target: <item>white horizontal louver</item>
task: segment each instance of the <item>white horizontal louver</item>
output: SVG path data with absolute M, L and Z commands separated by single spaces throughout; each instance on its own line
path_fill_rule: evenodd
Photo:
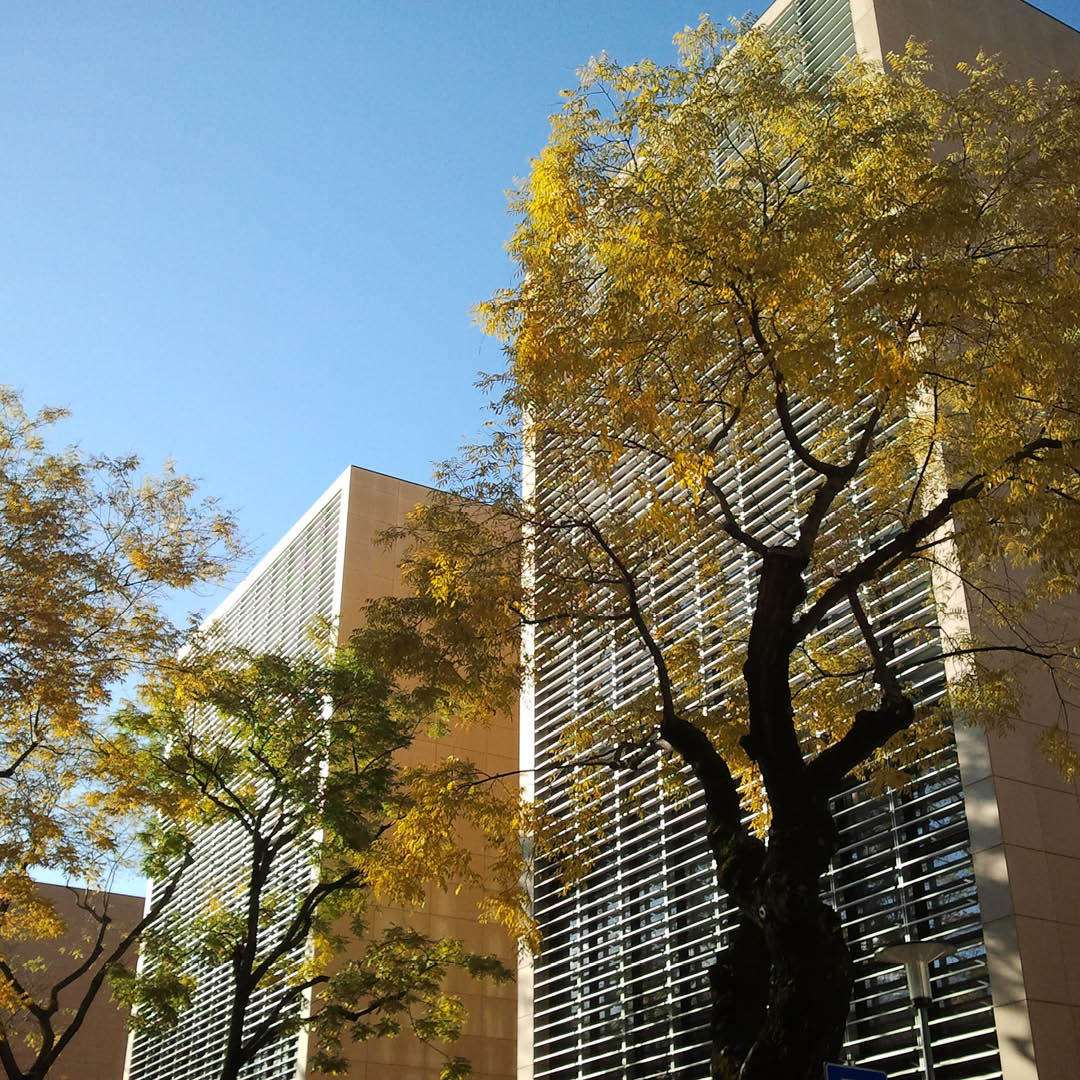
M 253 650 L 298 655 L 312 648 L 305 635 L 309 620 L 319 616 L 330 618 L 334 612 L 334 585 L 341 497 L 336 493 L 284 550 L 248 585 L 217 623 L 224 640 Z M 218 1074 L 223 1056 L 231 977 L 224 968 L 196 970 L 197 988 L 192 1004 L 181 1016 L 177 1028 L 159 1037 L 135 1034 L 128 1080 L 206 1080 Z M 199 840 L 198 855 L 169 907 L 169 915 L 182 925 L 203 910 L 209 896 L 219 897 L 230 908 L 247 902 L 241 887 L 250 865 L 250 843 L 241 828 L 227 824 L 209 828 Z M 294 1034 L 271 1042 L 242 1074 L 243 1080 L 295 1080 L 298 1064 L 299 1037 Z M 277 861 L 267 887 L 269 892 L 300 893 L 309 889 L 314 871 L 309 843 L 296 843 Z M 247 1019 L 251 1027 L 258 1023 L 280 998 L 280 985 L 267 987 L 255 997 Z M 284 917 L 262 929 L 267 943 L 285 931 Z M 295 969 L 303 962 L 304 948 L 299 948 L 284 966 Z
M 604 798 L 613 827 L 588 876 L 565 892 L 552 866 L 541 861 L 535 872 L 535 910 L 544 934 L 544 952 L 535 964 L 533 995 L 533 1074 L 536 1080 L 643 1080 L 671 1076 L 707 1078 L 709 1071 L 707 966 L 734 922 L 730 903 L 717 889 L 711 857 L 704 842 L 701 800 L 668 806 L 654 781 L 629 813 L 628 788 L 642 780 L 642 773 L 612 775 Z M 841 914 L 856 961 L 857 977 L 847 1036 L 854 1058 L 898 1078 L 919 1075 L 918 1051 L 903 975 L 871 960 L 879 936 L 905 928 L 919 938 L 946 937 L 960 949 L 956 958 L 936 965 L 931 1029 L 940 1080 L 978 1080 L 1001 1077 L 983 940 L 955 749 L 951 745 L 926 756 L 917 781 L 902 793 L 873 799 L 865 784 L 853 784 L 833 805 L 843 839 L 823 891 Z M 534 723 L 537 793 L 556 817 L 568 808 L 567 780 L 554 763 L 560 734 L 567 721 L 599 698 L 618 708 L 651 684 L 652 670 L 640 647 L 603 625 L 567 634 L 537 630 Z M 750 471 L 733 467 L 721 478 L 746 526 L 767 542 L 782 542 L 796 522 L 796 503 L 809 482 L 778 427 L 759 433 L 760 460 Z M 732 543 L 718 561 L 724 569 L 711 581 L 700 581 L 695 553 L 689 544 L 658 591 L 682 588 L 695 597 L 665 627 L 704 634 L 706 664 L 711 653 L 703 610 L 720 595 L 730 618 L 749 624 L 758 562 Z M 798 0 L 777 17 L 777 28 L 804 36 L 806 69 L 824 73 L 856 53 L 849 0 Z M 662 469 L 627 459 L 604 489 L 567 492 L 560 476 L 545 477 L 543 447 L 535 455 L 538 500 L 549 511 L 569 499 L 601 512 L 632 513 L 640 479 L 667 488 Z M 872 612 L 896 624 L 933 623 L 928 574 L 905 572 L 886 580 Z M 944 693 L 944 673 L 924 641 L 897 638 L 896 666 L 927 705 Z M 826 629 L 837 640 L 856 632 L 849 619 L 835 618 Z M 537 551 L 537 584 L 558 571 Z M 798 425 L 810 432 L 827 418 L 805 412 Z

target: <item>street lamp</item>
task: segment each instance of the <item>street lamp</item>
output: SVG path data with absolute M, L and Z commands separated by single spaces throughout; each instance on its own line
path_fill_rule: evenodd
M 932 997 L 929 973 L 929 965 L 942 957 L 954 955 L 957 951 L 954 946 L 941 942 L 908 941 L 877 950 L 874 958 L 880 961 L 904 966 L 910 996 L 916 1010 L 925 1080 L 934 1080 L 934 1076 L 929 1027 L 929 1005 Z

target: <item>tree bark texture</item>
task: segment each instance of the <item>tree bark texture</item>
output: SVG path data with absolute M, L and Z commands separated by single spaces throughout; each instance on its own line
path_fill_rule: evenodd
M 812 859 L 795 861 L 770 849 L 760 870 L 751 883 L 742 881 L 738 899 L 740 920 L 710 971 L 712 1055 L 713 1080 L 819 1080 L 823 1062 L 840 1057 L 853 980 L 853 966 L 837 912 L 819 897 L 821 875 L 814 870 L 822 848 L 815 843 Z
M 743 671 L 748 693 L 750 725 L 744 746 L 760 771 L 772 816 L 767 843 L 752 864 L 715 850 L 719 883 L 737 903 L 741 921 L 711 971 L 713 1056 L 713 1080 L 819 1080 L 823 1061 L 836 1058 L 841 1051 L 853 980 L 853 966 L 837 913 L 820 898 L 821 880 L 838 846 L 826 793 L 807 770 L 794 723 L 789 677 L 794 615 L 805 599 L 805 558 L 796 549 L 782 548 L 769 550 L 763 559 L 758 597 Z

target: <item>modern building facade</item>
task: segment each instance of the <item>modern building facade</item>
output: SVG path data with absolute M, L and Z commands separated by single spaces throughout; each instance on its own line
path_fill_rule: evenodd
M 396 553 L 373 544 L 376 533 L 403 522 L 408 512 L 431 494 L 428 488 L 352 466 L 341 475 L 206 621 L 217 624 L 227 640 L 254 650 L 300 654 L 306 647 L 306 626 L 318 615 L 334 621 L 343 642 L 356 627 L 362 606 L 368 599 L 401 592 Z M 230 982 L 225 970 L 197 970 L 195 998 L 174 1030 L 160 1037 L 135 1035 L 129 1044 L 126 1080 L 213 1080 L 224 1050 L 224 1007 Z M 455 986 L 469 1011 L 468 1026 L 453 1052 L 471 1059 L 477 1080 L 508 1080 L 514 1069 L 514 988 L 464 981 Z M 200 843 L 201 854 L 177 894 L 171 910 L 180 919 L 195 917 L 212 897 L 229 896 L 245 867 L 245 840 L 238 830 L 222 826 Z M 423 913 L 382 910 L 377 919 L 409 925 L 434 937 L 455 936 L 473 950 L 501 954 L 509 961 L 512 950 L 499 930 L 477 923 L 475 897 L 448 895 L 432 888 Z M 444 1058 L 408 1033 L 396 1038 L 347 1046 L 351 1080 L 436 1080 Z M 418 739 L 409 752 L 420 760 L 435 760 L 435 755 L 457 753 L 495 774 L 515 768 L 517 737 L 516 724 L 507 717 L 487 728 L 453 733 L 442 740 Z M 246 1080 L 295 1080 L 312 1075 L 307 1064 L 316 1049 L 302 1031 L 268 1045 L 245 1075 Z M 278 868 L 273 888 L 306 888 L 312 869 L 307 853 L 299 847 Z M 254 1006 L 253 1015 L 273 1004 L 275 991 L 272 986 Z
M 873 960 L 877 946 L 900 938 L 949 940 L 958 954 L 933 968 L 932 1053 L 939 1080 L 1065 1080 L 1080 1074 L 1080 785 L 1062 780 L 1041 757 L 1034 737 L 1052 714 L 1038 703 L 1049 687 L 1031 686 L 1031 703 L 1009 736 L 964 729 L 921 761 L 917 780 L 901 792 L 876 797 L 867 784 L 853 784 L 833 806 L 843 840 L 824 888 L 843 919 L 857 966 L 857 983 L 846 1037 L 851 1060 L 898 1078 L 922 1076 L 917 1031 L 902 972 Z M 542 957 L 522 967 L 519 978 L 519 1080 L 619 1080 L 709 1076 L 707 960 L 723 943 L 732 916 L 718 890 L 702 831 L 702 805 L 669 801 L 657 776 L 637 795 L 641 773 L 614 773 L 605 795 L 613 832 L 582 883 L 567 892 L 550 866 L 536 866 L 534 907 L 546 940 Z M 1080 34 L 1018 0 L 777 0 L 760 21 L 804 36 L 808 63 L 827 67 L 856 54 L 877 64 L 912 37 L 931 44 L 938 79 L 951 83 L 957 60 L 1001 52 L 1015 74 L 1080 73 Z M 540 627 L 529 644 L 536 656 L 535 678 L 522 703 L 521 767 L 535 767 L 536 792 L 556 814 L 566 796 L 557 754 L 559 735 L 580 704 L 608 695 L 616 708 L 649 681 L 647 659 L 621 646 L 606 629 L 551 633 Z M 775 446 L 738 484 L 751 503 L 759 492 L 773 523 L 795 517 L 797 478 L 780 439 Z M 926 705 L 944 695 L 950 671 L 916 649 L 902 661 Z M 888 601 L 931 620 L 935 582 L 928 576 L 897 578 Z M 711 586 L 735 606 L 754 594 L 750 569 L 732 569 Z M 529 472 L 538 501 L 558 497 L 558 478 L 545 476 L 543 454 L 535 454 Z M 604 494 L 613 506 L 629 499 L 635 478 L 631 467 Z M 688 613 L 695 631 L 708 635 L 705 617 Z M 543 559 L 537 558 L 537 587 L 543 590 Z

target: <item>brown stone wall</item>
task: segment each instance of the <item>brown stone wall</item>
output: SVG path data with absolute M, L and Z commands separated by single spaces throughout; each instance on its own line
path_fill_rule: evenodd
M 992 990 L 1006 1080 L 1064 1080 L 1075 1076 L 1080 1054 L 1080 781 L 1066 781 L 1046 759 L 1040 748 L 1040 736 L 1050 725 L 1069 723 L 1069 703 L 1077 700 L 1077 687 L 1053 681 L 1037 663 L 1024 666 L 1022 710 L 1010 732 L 962 731 L 958 741 L 975 868 L 984 923 Z M 1074 624 L 1080 617 L 1080 603 L 1072 602 L 1032 616 L 1028 630 L 1036 640 L 1059 638 L 1062 621 Z M 969 619 L 981 633 L 986 633 L 977 602 L 968 597 Z M 1010 643 L 998 630 L 997 639 Z
M 963 85 L 964 77 L 955 69 L 958 61 L 973 61 L 978 53 L 1000 54 L 1016 77 L 1042 77 L 1054 69 L 1070 75 L 1080 74 L 1080 33 L 1021 0 L 853 0 L 852 7 L 859 27 L 858 15 L 874 20 L 880 55 L 902 52 L 909 37 L 929 44 L 935 63 L 935 75 L 951 89 Z
M 80 1028 L 49 1073 L 50 1080 L 121 1080 L 127 1041 L 127 1031 L 124 1014 L 112 1001 L 106 983 L 96 997 Z M 73 954 L 84 948 L 87 935 L 96 932 L 97 925 L 88 914 L 77 906 L 74 892 L 61 886 L 42 884 L 38 887 L 68 925 L 68 932 L 60 938 L 2 944 L 5 957 L 33 987 L 50 988 L 77 965 Z M 114 894 L 108 899 L 108 912 L 113 921 L 106 939 L 107 948 L 137 923 L 143 914 L 144 902 L 142 897 Z M 17 1024 L 7 1024 L 7 1034 L 17 1060 L 23 1065 L 33 1058 L 23 1038 L 37 1030 L 36 1025 L 21 1019 Z M 69 986 L 60 996 L 60 1004 L 70 1009 L 81 1001 L 91 974 Z M 66 1027 L 66 1015 L 61 1011 L 54 1024 L 58 1036 Z M 100 911 L 100 898 L 91 897 Z

